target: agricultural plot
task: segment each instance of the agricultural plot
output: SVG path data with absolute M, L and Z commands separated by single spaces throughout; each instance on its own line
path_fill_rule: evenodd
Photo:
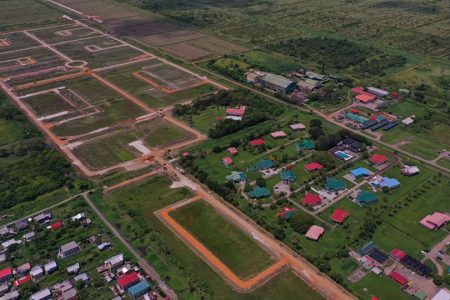
M 143 101 L 152 107 L 159 108 L 194 99 L 202 95 L 217 91 L 217 88 L 206 82 L 203 78 L 191 74 L 183 70 L 157 59 L 151 59 L 118 68 L 101 72 L 109 80 Z
M 181 225 L 203 244 L 237 275 L 241 278 L 247 278 L 261 271 L 272 263 L 270 256 L 247 235 L 224 219 L 211 207 L 203 201 L 195 201 L 172 212 L 171 216 Z M 208 231 L 203 230 L 207 227 Z

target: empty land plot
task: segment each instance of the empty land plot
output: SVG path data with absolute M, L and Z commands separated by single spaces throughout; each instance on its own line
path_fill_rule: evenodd
M 48 93 L 42 94 L 31 97 L 24 98 L 23 100 L 35 113 L 39 117 L 53 114 L 74 109 L 74 107 L 67 102 L 56 93 L 54 92 L 50 92 Z
M 101 74 L 113 83 L 137 97 L 152 107 L 159 108 L 194 99 L 202 95 L 217 91 L 217 88 L 209 84 L 204 84 L 201 79 L 194 76 L 179 69 L 166 64 L 168 69 L 165 68 L 158 71 L 162 62 L 157 59 L 151 59 L 145 61 L 115 69 L 105 71 Z M 156 70 L 156 73 L 152 73 L 153 75 L 157 74 L 164 79 L 164 83 L 161 79 L 156 80 L 157 77 L 151 77 L 148 72 L 145 77 L 140 75 L 145 69 Z M 164 84 L 173 88 L 182 88 L 182 90 L 176 91 L 164 88 L 167 92 L 163 91 L 158 84 Z M 168 70 L 168 73 L 161 72 Z
M 19 1 L 2 1 L 0 16 L 1 23 L 0 28 L 1 30 L 5 29 L 29 27 L 30 24 L 51 23 L 63 22 L 59 19 L 61 16 L 61 12 L 35 0 L 21 0 Z
M 12 32 L 14 33 L 10 33 L 0 34 L 0 53 L 5 52 L 18 50 L 31 47 L 40 46 L 40 44 L 36 41 L 27 36 L 25 33 L 21 32 Z
M 29 31 L 40 39 L 50 44 L 70 41 L 79 39 L 88 38 L 101 35 L 99 33 L 89 28 L 74 24 L 71 24 L 63 26 L 46 28 L 40 28 Z
M 87 61 L 89 68 L 97 68 L 109 66 L 131 61 L 135 60 L 142 56 L 143 53 L 115 40 L 105 36 L 95 38 L 76 41 L 61 44 L 54 47 L 74 60 Z
M 93 169 L 99 169 L 109 167 L 122 162 L 130 160 L 143 154 L 128 144 L 134 141 L 140 140 L 149 147 L 157 147 L 166 146 L 178 142 L 183 141 L 191 137 L 189 133 L 161 118 L 157 118 L 131 126 L 127 128 L 123 128 L 119 130 L 91 140 L 84 143 L 73 150 L 74 153 L 84 164 Z
M 84 116 L 78 119 L 68 120 L 60 125 L 53 128 L 53 132 L 58 135 L 65 136 L 77 135 L 84 134 L 102 128 L 114 125 L 114 124 L 138 117 L 144 115 L 144 111 L 140 108 L 132 103 L 128 100 L 106 87 L 96 80 L 90 77 L 86 77 L 65 81 L 58 84 L 63 85 L 81 98 L 97 109 L 98 113 Z
M 253 240 L 234 225 L 230 223 L 217 213 L 213 208 L 203 201 L 196 201 L 171 212 L 172 217 L 192 234 L 237 275 L 242 278 L 247 278 L 261 271 L 270 265 L 272 261 L 269 255 Z
M 205 36 L 205 35 L 194 31 L 179 29 L 181 30 L 175 30 L 162 33 L 159 33 L 139 38 L 144 42 L 157 47 L 163 46 L 169 44 L 182 42 L 197 39 Z
M 212 56 L 212 53 L 210 52 L 197 47 L 195 47 L 185 42 L 181 43 L 175 44 L 161 47 L 162 50 L 170 54 L 175 56 L 189 61 L 202 59 L 207 58 Z
M 246 49 L 246 48 L 237 44 L 221 39 L 209 36 L 208 36 L 189 42 L 193 45 L 201 48 L 211 52 L 216 55 L 222 55 L 238 51 L 242 51 Z
M 65 61 L 49 50 L 45 48 L 41 48 L 37 49 L 22 50 L 8 53 L 0 53 L 0 77 L 7 78 L 14 76 L 18 76 L 26 74 L 33 76 L 32 74 L 43 70 L 60 66 L 63 66 Z

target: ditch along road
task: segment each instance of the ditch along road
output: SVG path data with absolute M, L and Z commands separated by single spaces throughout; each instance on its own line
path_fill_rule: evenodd
M 269 233 L 265 231 L 241 212 L 235 208 L 226 203 L 205 187 L 195 182 L 182 174 L 170 163 L 164 159 L 162 153 L 155 153 L 155 160 L 170 174 L 184 182 L 196 192 L 198 196 L 209 204 L 226 219 L 240 228 L 254 239 L 279 258 L 280 264 L 276 263 L 266 270 L 259 276 L 247 283 L 238 278 L 233 277 L 234 274 L 225 266 L 220 261 L 218 262 L 213 259 L 208 261 L 212 265 L 213 269 L 217 270 L 232 282 L 237 287 L 246 289 L 260 285 L 267 281 L 267 276 L 281 267 L 286 266 L 290 267 L 294 272 L 298 276 L 306 282 L 311 287 L 328 299 L 338 299 L 343 300 L 356 298 L 338 284 L 321 272 L 314 266 L 280 242 L 274 239 Z M 170 209 L 176 209 L 177 204 L 173 204 Z
M 448 176 L 450 176 L 450 170 L 444 167 L 439 165 L 436 161 L 432 160 L 428 160 L 403 150 L 398 146 L 389 144 L 381 141 L 369 135 L 365 134 L 358 130 L 347 127 L 341 123 L 333 119 L 333 117 L 322 112 L 302 102 L 302 104 L 306 109 L 300 107 L 296 105 L 288 103 L 284 101 L 252 87 L 250 87 L 237 81 L 233 80 L 204 68 L 199 66 L 195 63 L 191 63 L 192 66 L 197 69 L 214 76 L 226 81 L 232 84 L 251 91 L 262 96 L 287 106 L 307 112 L 311 112 L 318 116 L 339 127 L 364 137 L 378 144 L 409 157 L 413 158 L 426 164 L 444 173 Z

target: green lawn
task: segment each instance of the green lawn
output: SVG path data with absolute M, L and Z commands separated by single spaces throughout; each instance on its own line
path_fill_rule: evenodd
M 290 57 L 273 52 L 262 50 L 251 50 L 234 56 L 234 58 L 238 59 L 245 62 L 253 68 L 275 73 L 280 74 L 288 72 L 295 71 L 301 68 L 300 62 Z
M 401 287 L 393 280 L 386 276 L 378 276 L 372 273 L 370 273 L 361 280 L 354 285 L 354 290 L 360 299 L 371 299 L 372 296 L 376 296 L 379 300 L 389 300 L 393 299 L 402 300 L 409 300 L 416 299 L 411 296 L 401 291 Z
M 269 266 L 273 263 L 268 253 L 263 250 L 260 246 L 247 235 L 234 225 L 228 222 L 204 201 L 197 201 L 188 205 L 178 209 L 171 213 L 175 220 L 189 231 L 238 276 L 242 278 L 249 278 Z

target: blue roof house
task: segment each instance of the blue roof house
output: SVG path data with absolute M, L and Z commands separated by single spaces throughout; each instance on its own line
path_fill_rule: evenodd
M 257 199 L 266 198 L 270 196 L 270 191 L 265 187 L 263 187 L 255 186 L 252 191 L 251 190 L 248 194 L 249 197 L 253 199 Z
M 351 171 L 351 175 L 355 177 L 356 178 L 365 177 L 371 175 L 371 173 L 368 169 L 361 167 L 360 167 Z
M 150 291 L 151 287 L 149 283 L 145 280 L 143 280 L 138 283 L 130 287 L 128 290 L 129 295 L 133 298 L 131 299 L 135 299 L 142 296 Z
M 272 160 L 262 159 L 261 159 L 256 162 L 255 166 L 257 170 L 264 170 L 269 169 L 274 167 L 274 164 Z
M 281 171 L 280 176 L 283 181 L 295 182 L 297 178 L 295 173 L 293 171 L 289 170 L 287 171 Z

